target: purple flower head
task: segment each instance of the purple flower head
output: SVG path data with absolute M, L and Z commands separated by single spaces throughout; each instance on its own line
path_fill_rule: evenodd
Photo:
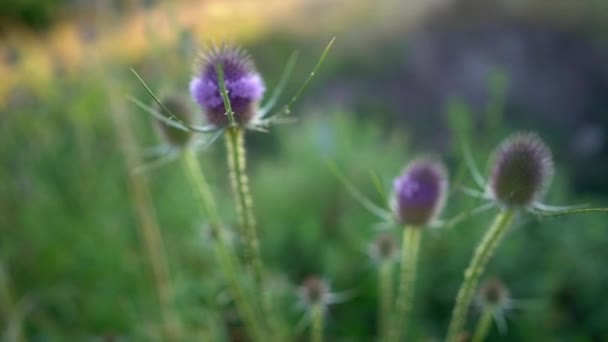
M 534 133 L 515 133 L 500 144 L 494 155 L 489 186 L 491 194 L 498 202 L 510 207 L 525 207 L 534 203 L 544 192 L 551 180 L 553 172 L 553 162 L 551 152 L 542 140 Z
M 441 163 L 422 159 L 411 162 L 402 175 L 394 180 L 394 195 L 392 201 L 392 205 L 393 211 L 399 223 L 412 226 L 419 227 L 425 226 L 432 222 L 443 208 L 448 187 L 447 172 Z
M 255 115 L 259 103 L 265 91 L 265 85 L 252 60 L 247 53 L 236 47 L 225 45 L 219 48 L 212 49 L 201 56 L 199 65 L 193 78 L 190 83 L 190 92 L 195 101 L 202 107 L 209 123 L 219 127 L 226 125 L 229 121 L 223 101 L 216 66 L 221 64 L 224 74 L 224 81 L 236 123 L 240 125 L 246 125 Z
M 174 95 L 168 96 L 161 99 L 163 106 L 169 110 L 179 122 L 191 123 L 192 120 L 191 113 L 184 98 Z M 191 132 L 182 130 L 171 126 L 159 120 L 156 120 L 157 126 L 159 130 L 161 137 L 170 144 L 176 146 L 182 146 L 187 144 L 190 140 L 192 136 Z M 162 112 L 161 106 L 157 106 L 157 111 Z

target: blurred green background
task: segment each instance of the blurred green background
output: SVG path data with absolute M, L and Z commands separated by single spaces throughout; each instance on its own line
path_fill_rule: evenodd
M 298 50 L 301 57 L 285 94 L 292 94 L 308 74 L 326 43 L 335 35 L 336 43 L 310 88 L 294 108 L 296 124 L 274 127 L 269 134 L 247 133 L 251 181 L 265 261 L 291 294 L 306 276 L 317 273 L 327 278 L 335 291 L 353 291 L 352 299 L 329 308 L 327 341 L 373 341 L 376 333 L 377 271 L 366 250 L 377 231 L 377 219 L 357 205 L 324 162 L 332 159 L 352 182 L 379 205 L 388 200 L 375 189 L 371 173 L 378 175 L 385 193 L 406 162 L 421 153 L 434 153 L 447 161 L 453 184 L 473 184 L 463 165 L 461 144 L 470 142 L 477 162 L 484 167 L 494 146 L 509 133 L 520 129 L 538 131 L 553 149 L 558 172 L 545 202 L 558 205 L 586 204 L 608 207 L 608 52 L 605 39 L 608 6 L 602 1 L 455 1 L 331 1 L 309 0 L 269 1 L 4 1 L 0 7 L 0 74 L 3 80 L 0 92 L 0 333 L 6 340 L 61 341 L 160 340 L 160 312 L 154 282 L 139 230 L 138 210 L 149 201 L 161 231 L 184 340 L 206 340 L 231 321 L 218 268 L 211 254 L 205 223 L 178 161 L 135 177 L 130 169 L 143 163 L 143 148 L 159 144 L 149 117 L 126 99 L 128 93 L 150 104 L 149 97 L 128 70 L 132 66 L 158 92 L 187 92 L 192 63 L 198 47 L 211 41 L 232 40 L 247 47 L 271 90 L 291 52 Z M 608 215 L 591 214 L 544 220 L 522 215 L 491 263 L 487 275 L 502 278 L 519 305 L 508 314 L 508 332 L 500 334 L 493 328 L 491 341 L 608 341 L 607 306 Z M 493 212 L 477 216 L 450 230 L 430 232 L 424 236 L 412 334 L 420 341 L 443 337 L 463 271 Z M 208 175 L 225 221 L 233 227 L 236 223 L 221 140 L 200 153 L 201 164 Z M 444 217 L 451 217 L 480 203 L 453 189 Z M 296 295 L 286 295 L 285 315 L 295 325 L 304 314 L 296 305 Z

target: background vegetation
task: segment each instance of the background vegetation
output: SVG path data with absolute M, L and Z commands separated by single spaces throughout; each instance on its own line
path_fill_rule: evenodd
M 377 231 L 376 220 L 353 200 L 328 169 L 325 160 L 333 160 L 360 189 L 378 203 L 385 203 L 393 180 L 408 160 L 425 151 L 440 155 L 449 164 L 452 184 L 472 184 L 462 164 L 461 143 L 469 141 L 479 164 L 485 166 L 492 148 L 507 134 L 518 129 L 539 131 L 554 150 L 558 174 L 545 202 L 556 204 L 582 204 L 608 207 L 608 152 L 607 78 L 604 47 L 595 38 L 594 21 L 581 26 L 576 20 L 562 21 L 497 11 L 493 21 L 475 21 L 474 10 L 460 16 L 458 6 L 429 14 L 413 28 L 383 15 L 368 28 L 360 18 L 337 17 L 333 27 L 322 23 L 308 30 L 274 27 L 242 40 L 251 52 L 270 89 L 277 82 L 281 67 L 293 50 L 301 51 L 300 61 L 286 93 L 290 94 L 307 75 L 327 39 L 338 33 L 336 46 L 302 101 L 293 109 L 298 123 L 275 128 L 268 134 L 247 134 L 250 172 L 265 261 L 286 287 L 285 312 L 295 325 L 304 313 L 296 307 L 295 289 L 306 276 L 317 273 L 329 279 L 334 290 L 353 290 L 353 298 L 330 308 L 327 335 L 331 341 L 369 341 L 376 335 L 377 271 L 366 250 Z M 186 92 L 195 46 L 209 38 L 176 23 L 179 29 L 169 42 L 149 31 L 146 53 L 131 59 L 105 57 L 93 44 L 83 48 L 86 64 L 51 68 L 49 82 L 14 83 L 0 109 L 0 282 L 0 328 L 7 336 L 21 330 L 26 341 L 80 341 L 118 338 L 153 341 L 159 337 L 159 309 L 150 269 L 139 233 L 129 163 L 125 161 L 125 150 L 158 144 L 148 116 L 127 101 L 126 93 L 148 102 L 148 97 L 127 69 L 132 66 L 159 92 Z M 492 340 L 565 341 L 607 341 L 608 298 L 605 294 L 608 233 L 606 215 L 596 214 L 540 221 L 532 216 L 522 217 L 490 264 L 488 276 L 501 277 L 520 304 L 508 316 L 508 332 L 501 336 L 494 328 Z M 185 340 L 205 340 L 226 323 L 234 333 L 231 310 L 211 254 L 205 223 L 178 162 L 139 176 L 146 179 L 156 220 L 161 228 L 179 315 L 185 327 Z M 443 337 L 462 273 L 483 230 L 491 220 L 492 212 L 475 217 L 450 230 L 430 232 L 424 236 L 413 328 L 418 340 Z M 200 154 L 201 165 L 208 174 L 226 223 L 236 225 L 222 145 L 219 141 Z M 445 216 L 450 217 L 479 203 L 453 189 Z M 312 2 L 295 8 L 332 14 L 336 6 Z M 509 35 L 523 52 L 513 56 L 502 36 Z M 27 2 L 10 2 L 3 10 L 25 11 Z M 370 175 L 376 172 L 386 193 L 379 194 Z M 126 127 L 136 145 L 129 145 L 117 126 Z M 441 62 L 423 64 L 419 61 L 441 60 L 448 54 L 447 70 Z M 44 15 L 47 2 L 36 2 L 35 9 Z M 521 94 L 517 89 L 532 82 L 531 90 Z M 19 59 L 5 69 L 19 69 Z M 540 72 L 536 65 L 554 65 Z M 425 73 L 425 65 L 440 74 Z M 307 11 L 293 14 L 299 21 Z

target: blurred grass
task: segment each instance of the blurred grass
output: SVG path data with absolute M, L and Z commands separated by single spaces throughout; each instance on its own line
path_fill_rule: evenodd
M 127 167 L 111 114 L 118 107 L 131 123 L 128 128 L 142 147 L 156 145 L 149 118 L 120 96 L 127 93 L 149 102 L 143 90 L 130 75 L 122 56 L 149 38 L 149 30 L 132 37 L 121 27 L 106 46 L 116 49 L 117 56 L 105 55 L 106 47 L 83 48 L 80 59 L 93 61 L 93 65 L 76 65 L 63 76 L 42 70 L 47 65 L 28 51 L 23 69 L 12 70 L 19 79 L 43 74 L 35 96 L 3 112 L 0 128 L 0 230 L 0 264 L 4 265 L 2 300 L 11 304 L 0 307 L 1 330 L 14 317 L 22 321 L 26 339 L 48 341 L 87 340 L 119 336 L 129 340 L 160 340 L 160 313 L 128 188 Z M 295 110 L 300 122 L 275 129 L 269 134 L 251 134 L 247 136 L 252 162 L 252 189 L 260 225 L 264 258 L 274 272 L 293 288 L 305 277 L 314 272 L 327 277 L 335 290 L 354 290 L 354 298 L 329 310 L 328 340 L 370 341 L 375 332 L 377 299 L 375 269 L 367 254 L 367 244 L 376 233 L 374 226 L 378 221 L 351 199 L 323 161 L 332 159 L 352 182 L 379 204 L 387 203 L 375 188 L 369 172 L 376 172 L 387 193 L 394 177 L 419 149 L 410 139 L 416 128 L 390 122 L 391 115 L 369 115 L 371 107 L 353 108 L 330 101 L 324 85 L 339 68 L 358 69 L 336 54 L 323 67 L 311 90 Z M 605 215 L 590 215 L 540 221 L 525 216 L 498 252 L 487 274 L 502 277 L 522 306 L 509 315 L 509 333 L 503 337 L 493 331 L 492 340 L 562 340 L 599 341 L 608 339 L 604 318 L 608 316 L 608 302 L 602 286 L 608 282 L 603 261 L 608 257 Z M 222 322 L 234 323 L 234 315 L 213 260 L 205 227 L 205 218 L 200 215 L 178 163 L 149 172 L 150 192 L 165 244 L 178 312 L 184 326 L 184 340 L 203 340 L 222 331 Z M 473 218 L 449 231 L 429 232 L 423 239 L 414 333 L 418 340 L 442 337 L 462 272 L 492 213 Z M 501 114 L 500 74 L 493 85 L 497 97 L 479 123 L 465 103 L 455 99 L 443 118 L 448 124 L 450 145 L 443 153 L 455 183 L 472 183 L 463 167 L 460 145 L 468 140 L 479 164 L 484 166 L 491 148 L 511 130 Z M 153 51 L 142 50 L 135 67 L 156 90 L 184 91 L 190 65 L 188 54 L 159 37 Z M 285 33 L 258 39 L 254 23 L 242 28 L 246 35 L 233 34 L 250 47 L 270 88 L 277 81 L 280 67 L 297 44 Z M 221 144 L 217 143 L 200 155 L 227 224 L 236 225 Z M 547 202 L 559 204 L 593 203 L 606 206 L 607 195 L 585 198 L 570 192 L 568 166 L 561 162 L 561 151 L 555 151 L 559 171 Z M 294 89 L 313 64 L 318 43 L 302 43 L 303 57 L 289 89 Z M 473 207 L 479 202 L 454 191 L 449 199 L 446 218 Z M 294 325 L 303 313 L 294 308 L 295 296 L 286 296 L 284 312 Z M 14 307 L 26 302 L 22 317 Z M 205 29 L 214 23 L 203 22 Z

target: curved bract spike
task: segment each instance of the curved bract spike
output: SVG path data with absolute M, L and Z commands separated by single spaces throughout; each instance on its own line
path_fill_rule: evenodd
M 278 83 L 271 96 L 267 103 L 260 109 L 258 114 L 260 119 L 262 119 L 273 109 L 282 93 L 292 73 L 294 67 L 296 63 L 298 57 L 298 53 L 296 50 L 290 57 L 283 71 Z
M 495 203 L 489 202 L 470 210 L 461 213 L 445 221 L 441 222 L 437 225 L 437 228 L 449 229 L 462 222 L 463 221 L 476 215 L 484 212 L 495 207 Z
M 356 295 L 356 291 L 352 289 L 351 290 L 347 290 L 339 292 L 333 292 L 328 294 L 326 304 L 330 305 L 332 304 L 336 304 L 343 303 L 351 299 Z
M 490 196 L 483 192 L 465 186 L 459 185 L 460 186 L 455 186 L 456 188 L 465 194 L 475 198 L 489 200 L 493 199 Z
M 135 174 L 137 174 L 155 169 L 165 165 L 176 159 L 179 154 L 177 150 L 171 150 L 165 155 L 149 163 L 140 166 L 133 169 L 132 172 Z
M 144 149 L 143 153 L 143 157 L 146 158 L 155 158 L 163 156 L 171 152 L 172 148 L 170 145 L 166 144 L 161 144 L 161 145 L 149 147 Z
M 137 106 L 155 118 L 172 127 L 178 129 L 185 131 L 200 133 L 210 133 L 215 132 L 222 129 L 222 127 L 218 127 L 214 125 L 191 125 L 173 118 L 168 117 L 161 114 L 155 109 L 143 103 L 132 96 L 128 95 L 127 98 Z
M 496 323 L 498 330 L 501 335 L 504 335 L 507 331 L 508 329 L 504 311 L 498 310 L 493 313 L 494 319 Z
M 202 133 L 212 133 L 222 129 L 222 127 L 220 127 L 213 125 L 188 125 L 189 129 L 195 132 Z
M 299 97 L 308 86 L 323 62 L 327 56 L 335 40 L 335 37 L 330 40 L 330 41 L 325 48 L 315 66 L 306 80 L 296 92 L 295 94 L 287 104 L 274 114 L 270 117 L 277 115 L 290 114 L 290 107 L 296 102 Z
M 369 172 L 372 182 L 381 198 L 388 198 L 388 197 L 385 191 L 380 178 L 376 172 L 372 170 L 369 171 Z
M 168 115 L 170 119 L 176 122 L 181 124 L 185 127 L 187 127 L 187 124 L 186 124 L 181 121 L 164 105 L 152 91 L 146 83 L 136 71 L 132 68 L 130 68 L 131 71 L 136 77 L 150 95 L 153 99 Z
M 381 219 L 385 221 L 391 221 L 392 217 L 391 212 L 382 208 L 375 204 L 361 193 L 353 184 L 349 182 L 346 178 L 339 170 L 335 164 L 331 161 L 326 159 L 325 161 L 327 165 L 330 170 L 346 188 L 352 197 L 361 205 L 371 213 Z
M 152 107 L 148 106 L 135 98 L 129 95 L 126 97 L 137 106 L 155 118 L 166 124 L 171 127 L 185 131 L 189 131 L 191 130 L 188 125 L 180 121 L 174 117 L 175 119 L 167 117 L 161 114 L 156 110 Z
M 608 208 L 585 208 L 581 209 L 576 209 L 559 211 L 553 212 L 533 211 L 534 214 L 539 218 L 551 218 L 572 215 L 577 214 L 581 214 L 599 212 L 608 214 Z
M 209 147 L 211 145 L 224 133 L 224 129 L 219 129 L 221 130 L 218 130 L 212 135 L 209 138 L 200 140 L 200 144 L 199 142 L 195 147 L 200 149 L 204 149 Z
M 463 149 L 463 153 L 467 167 L 473 179 L 478 187 L 484 192 L 486 187 L 486 182 L 483 177 L 473 158 L 468 144 L 464 144 Z
M 579 209 L 583 209 L 588 207 L 588 204 L 575 205 L 569 206 L 557 206 L 547 205 L 539 202 L 533 204 L 532 208 L 538 210 L 542 212 L 557 212 L 569 210 Z

